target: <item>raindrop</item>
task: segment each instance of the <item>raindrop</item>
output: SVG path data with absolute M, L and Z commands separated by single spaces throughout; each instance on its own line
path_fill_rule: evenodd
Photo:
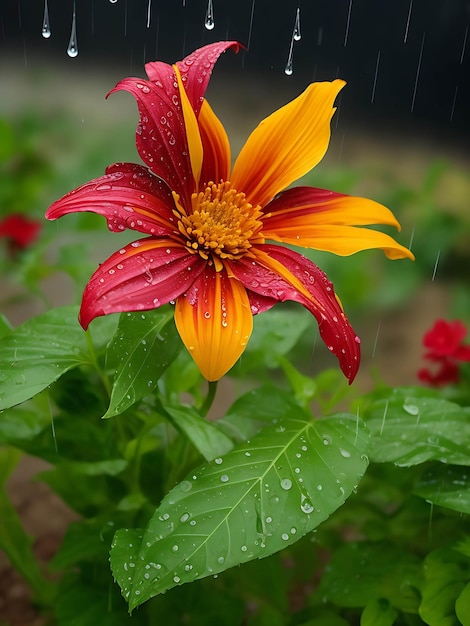
M 340 448 L 340 453 L 343 458 L 349 458 L 351 457 L 351 453 L 348 451 L 344 449 Z
M 153 0 L 148 0 L 147 15 L 147 21 L 146 25 L 148 29 L 150 27 L 151 19 L 151 1 Z
M 187 481 L 182 481 L 180 485 L 180 489 L 184 492 L 188 492 L 191 491 L 192 487 L 192 483 L 191 482 L 186 480 Z
M 300 41 L 301 39 L 300 17 L 300 7 L 298 7 L 296 12 L 295 25 L 294 23 L 293 39 L 296 41 Z
M 179 546 L 176 544 L 175 543 L 172 547 L 172 551 L 175 552 L 177 552 L 179 550 Z
M 460 59 L 460 64 L 464 63 L 463 62 L 466 46 L 467 42 L 469 27 L 469 25 L 467 24 L 464 37 L 462 49 Z
M 291 39 L 288 57 L 286 65 L 284 70 L 285 74 L 289 76 L 293 74 L 293 52 L 294 38 L 294 34 L 293 34 Z
M 433 270 L 432 279 L 433 282 L 435 279 L 436 274 L 439 261 L 440 255 L 440 250 L 438 250 L 438 251 L 435 263 Z
M 71 29 L 71 33 L 69 43 L 67 49 L 67 53 L 69 57 L 74 58 L 78 56 L 78 47 L 76 29 L 76 5 L 74 0 L 73 7 L 72 24 Z
M 289 535 L 287 533 L 283 533 L 281 536 L 281 539 L 285 541 L 287 541 L 289 539 Z
M 223 556 L 219 556 L 221 557 L 218 557 L 217 561 L 219 564 L 223 564 L 225 562 L 225 558 Z
M 376 89 L 377 79 L 379 66 L 380 60 L 381 51 L 379 49 L 378 53 L 376 63 L 374 79 L 373 84 L 371 99 L 371 103 L 375 102 L 374 101 Z
M 285 478 L 280 481 L 280 485 L 282 489 L 286 490 L 286 491 L 291 489 L 292 485 L 292 481 L 290 479 L 286 478 Z
M 246 545 L 242 545 L 241 547 L 241 551 L 244 552 L 248 551 L 247 550 L 247 546 Z
M 220 477 L 221 482 L 228 482 L 229 478 L 228 475 L 224 474 Z
M 45 0 L 44 7 L 44 12 L 42 28 L 42 36 L 47 39 L 50 38 L 51 34 L 50 24 L 49 19 L 48 4 L 48 0 Z
M 418 81 L 420 72 L 421 65 L 423 53 L 425 38 L 425 33 L 423 33 L 419 57 L 418 61 L 416 74 L 413 94 L 411 108 L 411 112 L 413 112 L 414 108 L 417 90 Z
M 313 512 L 314 508 L 312 503 L 308 498 L 308 497 L 303 494 L 302 493 L 301 500 L 301 509 L 305 514 L 309 514 Z
M 214 15 L 213 6 L 213 2 L 212 0 L 208 0 L 208 3 L 206 12 L 205 21 L 204 25 L 207 30 L 213 30 L 215 26 Z
M 387 399 L 386 403 L 382 420 L 380 432 L 380 435 L 382 435 L 388 410 L 389 402 Z
M 117 0 L 110 0 L 110 3 L 114 4 L 117 3 Z
M 347 20 L 345 35 L 344 42 L 344 47 L 346 47 L 349 33 L 350 23 L 351 14 L 352 6 L 352 0 L 350 0 L 349 5 Z
M 415 416 L 419 414 L 419 407 L 418 407 L 415 405 L 410 405 L 404 404 L 403 407 L 404 411 L 405 411 L 409 414 Z
M 328 435 L 324 435 L 323 438 L 323 444 L 326 445 L 330 445 L 332 442 L 332 440 L 330 436 Z
M 214 462 L 219 465 L 222 464 L 223 460 L 223 459 L 219 457 L 219 458 L 214 459 Z
M 184 513 L 180 518 L 180 522 L 184 523 L 184 522 L 188 521 L 189 517 L 190 517 L 189 513 Z
M 410 2 L 407 19 L 405 30 L 404 39 L 404 43 L 408 42 L 407 41 L 408 34 L 410 21 L 412 9 L 413 0 L 410 0 Z

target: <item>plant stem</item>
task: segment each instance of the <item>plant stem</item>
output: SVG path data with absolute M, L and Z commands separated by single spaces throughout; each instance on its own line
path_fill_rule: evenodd
M 209 381 L 208 386 L 208 392 L 206 397 L 200 408 L 200 411 L 203 416 L 206 416 L 210 409 L 214 400 L 218 385 L 218 381 Z

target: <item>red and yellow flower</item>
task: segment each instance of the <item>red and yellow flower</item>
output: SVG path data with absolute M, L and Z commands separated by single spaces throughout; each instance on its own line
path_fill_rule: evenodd
M 106 217 L 110 231 L 130 229 L 147 235 L 118 250 L 95 271 L 84 292 L 79 321 L 85 329 L 96 316 L 117 312 L 147 310 L 175 301 L 175 321 L 181 338 L 205 377 L 213 382 L 225 374 L 242 354 L 252 331 L 252 316 L 270 309 L 277 301 L 293 300 L 305 306 L 317 319 L 321 338 L 336 356 L 349 382 L 356 376 L 360 357 L 359 343 L 326 276 L 314 263 L 297 253 L 272 241 L 348 255 L 364 249 L 381 248 L 390 259 L 414 256 L 387 234 L 360 227 L 371 224 L 399 225 L 391 211 L 374 201 L 309 187 L 286 188 L 322 160 L 328 146 L 334 100 L 345 83 L 339 80 L 311 84 L 300 96 L 262 121 L 250 136 L 232 167 L 227 133 L 204 97 L 213 66 L 221 53 L 230 48 L 238 50 L 237 42 L 220 42 L 204 46 L 173 66 L 158 61 L 145 65 L 148 80 L 125 78 L 111 91 L 127 90 L 136 98 L 140 115 L 136 136 L 137 149 L 146 166 L 119 162 L 107 168 L 105 175 L 82 186 L 55 202 L 45 214 L 50 220 L 75 211 L 92 211 Z

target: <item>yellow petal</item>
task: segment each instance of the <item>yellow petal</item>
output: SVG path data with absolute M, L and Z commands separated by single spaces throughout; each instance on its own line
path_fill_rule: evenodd
M 212 181 L 217 184 L 222 180 L 228 180 L 230 171 L 231 159 L 231 154 L 229 140 L 222 124 L 206 100 L 204 99 L 198 119 L 201 136 L 204 149 L 204 157 L 201 178 L 201 183 L 204 185 Z
M 332 82 L 313 83 L 297 98 L 262 121 L 249 137 L 237 159 L 230 179 L 235 189 L 245 193 L 249 201 L 254 205 L 258 204 L 264 206 L 272 197 L 312 169 L 323 157 L 327 149 L 330 137 L 330 121 L 335 110 L 332 106 L 337 95 L 346 82 L 338 79 Z
M 191 166 L 196 188 L 198 188 L 203 159 L 203 148 L 196 116 L 186 93 L 181 76 L 180 72 L 177 66 L 173 65 L 178 85 L 181 101 L 183 116 L 184 120 Z
M 243 352 L 251 334 L 253 324 L 249 301 L 245 287 L 236 278 L 229 278 L 224 271 L 217 272 L 212 268 L 208 267 L 206 272 L 200 277 L 186 295 L 177 299 L 175 311 L 175 322 L 179 333 L 185 345 L 205 378 L 210 381 L 218 380 L 233 366 Z
M 262 233 L 266 238 L 292 245 L 326 251 L 342 256 L 347 256 L 363 250 L 372 249 L 382 249 L 388 258 L 393 259 L 408 258 L 414 260 L 414 256 L 412 252 L 398 243 L 390 236 L 381 232 L 370 229 L 351 226 L 333 225 L 321 225 L 305 226 L 304 222 L 297 223 L 293 219 L 289 226 L 282 228 L 277 228 L 275 233 Z

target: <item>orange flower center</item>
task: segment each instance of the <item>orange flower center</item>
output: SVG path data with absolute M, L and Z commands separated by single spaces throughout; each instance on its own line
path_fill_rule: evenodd
M 253 244 L 263 243 L 264 239 L 260 233 L 263 214 L 259 206 L 254 207 L 246 199 L 245 194 L 232 188 L 230 181 L 223 181 L 218 184 L 212 182 L 208 183 L 204 191 L 191 194 L 192 211 L 188 216 L 179 203 L 179 197 L 174 193 L 175 202 L 178 209 L 175 213 L 179 218 L 178 227 L 186 239 L 186 245 L 191 252 L 197 253 L 204 259 L 214 264 L 216 270 L 220 271 L 223 267 L 222 258 L 236 259 L 247 253 Z

